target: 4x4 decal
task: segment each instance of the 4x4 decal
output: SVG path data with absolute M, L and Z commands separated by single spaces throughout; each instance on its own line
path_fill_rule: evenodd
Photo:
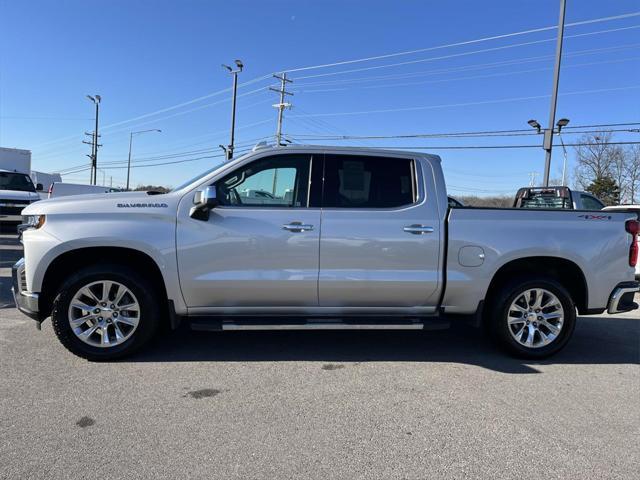
M 588 214 L 585 214 L 577 216 L 586 220 L 610 220 L 612 217 L 609 215 L 598 215 Z

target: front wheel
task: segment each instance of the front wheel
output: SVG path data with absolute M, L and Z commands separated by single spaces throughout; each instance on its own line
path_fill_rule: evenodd
M 490 309 L 488 321 L 490 330 L 495 339 L 513 355 L 528 358 L 543 358 L 558 352 L 567 344 L 574 330 L 576 321 L 576 311 L 575 306 L 569 294 L 563 286 L 553 279 L 541 277 L 536 279 L 517 279 L 505 285 Z
M 61 343 L 71 352 L 81 357 L 91 360 L 111 360 L 131 354 L 148 342 L 157 329 L 159 313 L 157 303 L 153 298 L 153 285 L 146 279 L 128 267 L 115 265 L 95 265 L 81 270 L 64 282 L 55 298 L 52 313 L 52 323 L 56 334 Z

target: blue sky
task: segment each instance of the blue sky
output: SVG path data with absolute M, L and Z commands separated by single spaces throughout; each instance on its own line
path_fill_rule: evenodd
M 218 144 L 228 143 L 228 138 L 230 76 L 219 66 L 240 57 L 246 65 L 240 83 L 295 68 L 427 48 L 554 25 L 558 18 L 558 0 L 461 2 L 409 1 L 176 1 L 0 1 L 0 146 L 31 149 L 34 170 L 55 171 L 88 163 L 89 146 L 82 144 L 83 132 L 92 129 L 93 110 L 85 94 L 102 95 L 100 164 L 107 180 L 122 185 L 127 173 L 118 162 L 127 159 L 129 132 L 157 128 L 164 131 L 135 137 L 132 183 L 176 185 L 221 159 L 191 159 L 219 154 Z M 312 134 L 376 135 L 522 129 L 530 117 L 547 124 L 552 77 L 555 30 L 328 68 L 291 72 L 294 109 L 286 112 L 284 132 L 299 139 Z M 571 118 L 570 126 L 640 121 L 640 27 L 640 16 L 567 28 L 557 116 Z M 510 193 L 529 181 L 529 172 L 543 173 L 543 149 L 433 150 L 441 156 L 452 193 Z M 236 138 L 239 151 L 257 138 L 274 135 L 276 125 L 275 94 L 264 88 L 273 83 L 266 78 L 239 89 Z M 452 146 L 534 144 L 542 141 L 538 136 L 338 142 L 344 144 L 395 146 Z M 568 0 L 567 23 L 640 11 L 637 1 Z M 563 151 L 555 148 L 552 176 L 559 177 Z M 70 181 L 87 181 L 89 172 L 78 172 L 65 177 Z M 638 140 L 638 133 L 617 132 L 616 140 Z M 167 108 L 209 96 L 174 110 Z M 565 143 L 578 139 L 567 132 Z M 184 160 L 192 161 L 167 165 L 155 164 Z M 385 65 L 412 62 L 392 67 Z

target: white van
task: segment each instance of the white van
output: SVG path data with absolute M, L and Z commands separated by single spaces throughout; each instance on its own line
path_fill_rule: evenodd
M 99 193 L 108 193 L 117 192 L 120 190 L 112 187 L 94 185 L 76 184 L 61 182 L 55 182 L 49 187 L 48 198 L 53 198 L 65 196 L 86 194 Z

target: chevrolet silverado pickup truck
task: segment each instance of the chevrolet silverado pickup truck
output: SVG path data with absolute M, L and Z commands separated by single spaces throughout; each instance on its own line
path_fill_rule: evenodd
M 10 231 L 15 230 L 15 227 L 22 222 L 21 210 L 29 204 L 39 200 L 40 198 L 29 176 L 24 173 L 11 171 L 0 169 L 0 232 Z
M 173 329 L 184 323 L 196 330 L 319 329 L 434 329 L 465 319 L 485 326 L 495 340 L 511 353 L 530 358 L 542 358 L 563 349 L 574 331 L 577 316 L 635 310 L 634 295 L 640 288 L 633 275 L 638 255 L 638 221 L 635 213 L 567 210 L 450 208 L 439 156 L 373 149 L 289 145 L 285 147 L 263 146 L 194 178 L 166 194 L 130 192 L 76 196 L 39 201 L 23 210 L 28 220 L 23 229 L 24 257 L 13 268 L 13 289 L 17 308 L 40 323 L 50 315 L 55 333 L 66 349 L 89 360 L 108 360 L 128 355 L 145 345 L 164 322 Z

